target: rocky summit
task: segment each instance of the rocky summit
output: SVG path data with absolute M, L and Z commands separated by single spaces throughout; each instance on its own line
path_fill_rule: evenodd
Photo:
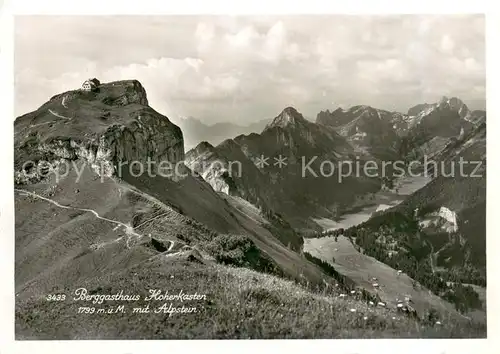
M 85 159 L 99 174 L 114 175 L 118 163 L 126 161 L 138 161 L 145 164 L 148 158 L 156 161 L 168 161 L 175 163 L 184 160 L 183 136 L 181 130 L 166 117 L 149 107 L 145 88 L 136 80 L 106 83 L 99 86 L 97 91 L 73 90 L 54 96 L 37 110 L 17 118 L 15 122 L 15 162 L 16 178 L 19 182 L 35 178 L 21 168 L 23 163 L 29 160 L 36 164 L 44 158 L 53 163 L 61 159 Z

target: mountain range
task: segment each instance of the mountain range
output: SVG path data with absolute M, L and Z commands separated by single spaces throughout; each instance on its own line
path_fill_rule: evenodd
M 316 122 L 307 121 L 294 107 L 287 107 L 274 118 L 261 120 L 266 123 L 259 133 L 241 134 L 218 143 L 202 142 L 185 154 L 184 130 L 150 107 L 144 87 L 134 79 L 100 84 L 94 91 L 73 90 L 56 95 L 36 110 L 17 118 L 14 123 L 16 339 L 137 338 L 281 338 L 485 336 L 484 325 L 465 318 L 446 295 L 420 296 L 414 310 L 409 304 L 404 311 L 383 294 L 304 251 L 303 233 L 322 230 L 315 218 L 334 218 L 356 205 L 365 203 L 388 182 L 379 176 L 343 176 L 331 166 L 346 161 L 358 161 L 362 167 L 374 161 L 419 156 L 431 146 L 435 158 L 447 161 L 470 154 L 484 158 L 485 113 L 464 114 L 466 106 L 453 99 L 409 110 L 416 115 L 391 113 L 366 106 L 356 106 L 346 111 L 320 112 Z M 446 246 L 429 256 L 441 267 L 446 259 L 469 247 L 470 241 L 460 243 L 462 233 L 468 241 L 473 232 L 479 232 L 473 219 L 485 215 L 482 179 L 460 197 L 454 192 L 470 185 L 466 180 L 459 183 L 437 178 L 424 189 L 409 197 L 399 213 L 430 205 L 429 198 L 456 211 L 459 222 L 457 235 L 455 228 Z M 198 310 L 172 319 L 168 313 L 139 316 L 131 310 L 106 317 L 79 313 L 100 306 L 70 301 L 76 288 L 86 288 L 90 294 L 113 294 L 120 291 L 145 297 L 150 289 L 204 293 L 207 301 L 196 304 Z M 456 264 L 482 265 L 483 242 L 478 240 L 467 259 Z M 395 227 L 389 211 L 373 218 Z M 429 207 L 421 214 L 422 221 L 436 210 Z M 152 304 L 142 300 L 133 306 L 144 308 Z M 68 297 L 67 301 L 49 301 L 63 294 Z M 432 199 L 440 190 L 447 192 L 441 199 Z M 435 316 L 448 322 L 437 327 Z M 438 136 L 444 144 L 429 144 Z M 116 304 L 105 302 L 107 311 Z M 419 294 L 427 294 L 425 283 Z M 406 230 L 407 237 L 419 236 Z M 214 142 L 222 136 L 210 135 Z M 447 124 L 435 122 L 443 117 Z M 471 202 L 473 193 L 480 196 Z M 465 248 L 454 248 L 457 242 Z
M 192 117 L 177 119 L 176 123 L 184 133 L 184 137 L 185 149 L 188 150 L 194 147 L 202 141 L 206 141 L 214 145 L 218 144 L 230 137 L 242 134 L 248 134 L 262 131 L 269 122 L 269 120 L 264 119 L 244 126 L 230 122 L 221 122 L 210 125 Z
M 482 117 L 474 124 L 470 122 L 470 111 L 458 98 L 444 99 L 435 104 L 411 108 L 408 112 L 419 112 L 414 116 L 381 110 L 366 106 L 356 106 L 347 110 L 339 109 L 332 112 L 326 111 L 319 113 L 315 123 L 308 121 L 295 108 L 287 107 L 267 125 L 260 134 L 239 135 L 216 146 L 204 141 L 186 154 L 186 165 L 199 173 L 218 191 L 246 198 L 256 205 L 282 213 L 296 228 L 313 227 L 308 218 L 312 216 L 333 217 L 352 206 L 357 200 L 380 189 L 386 180 L 380 177 L 369 178 L 364 175 L 348 176 L 339 183 L 339 171 L 331 171 L 331 166 L 338 166 L 343 161 L 358 161 L 360 170 L 371 160 L 380 165 L 385 161 L 420 159 L 424 155 L 431 157 L 439 153 L 450 143 L 471 132 L 473 128 L 485 120 L 485 112 L 476 115 Z M 232 160 L 243 164 L 244 176 L 231 174 L 228 167 Z M 268 166 L 259 169 L 252 165 L 261 157 L 269 157 Z M 275 166 L 276 158 L 286 158 L 286 166 Z

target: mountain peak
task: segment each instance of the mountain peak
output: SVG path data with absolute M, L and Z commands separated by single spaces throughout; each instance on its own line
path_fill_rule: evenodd
M 123 80 L 100 84 L 97 91 L 96 98 L 110 105 L 116 105 L 121 106 L 135 103 L 146 106 L 149 105 L 145 88 L 143 86 L 138 80 L 132 79 L 128 80 Z
M 210 149 L 210 150 L 214 148 L 214 146 L 208 142 L 207 141 L 203 141 L 199 143 L 196 147 L 196 149 Z
M 266 128 L 266 129 L 274 127 L 279 127 L 284 128 L 290 126 L 296 126 L 303 123 L 307 121 L 306 120 L 301 113 L 300 113 L 293 107 L 289 106 L 284 109 Z
M 16 136 L 15 145 L 22 157 L 27 151 L 30 155 L 31 149 L 42 150 L 52 158 L 75 159 L 80 158 L 87 162 L 97 174 L 110 177 L 117 172 L 116 163 L 123 161 L 145 161 L 149 158 L 155 161 L 169 161 L 175 163 L 184 160 L 184 141 L 181 129 L 164 116 L 149 107 L 145 89 L 137 79 L 90 85 L 85 81 L 81 88 L 57 95 L 34 111 L 17 118 L 14 123 L 15 132 L 24 132 Z M 16 170 L 16 178 L 21 183 L 29 182 L 33 178 L 39 181 L 41 177 L 38 173 L 33 176 L 25 174 L 24 170 Z M 26 146 L 26 141 L 30 141 L 30 146 Z M 130 141 L 134 142 L 132 148 Z M 32 139 L 33 133 L 36 138 Z
M 439 100 L 438 104 L 439 106 L 444 105 L 448 105 L 453 108 L 460 107 L 464 105 L 463 101 L 461 100 L 457 97 L 453 97 L 449 98 L 445 96 L 444 96 Z
M 450 110 L 458 113 L 460 117 L 466 119 L 470 116 L 471 112 L 467 106 L 462 100 L 457 97 L 452 97 L 442 96 L 440 100 L 435 103 L 431 104 L 426 103 L 417 105 L 412 107 L 408 110 L 408 115 L 412 116 L 427 115 L 434 111 L 436 109 L 441 109 Z
M 445 103 L 449 101 L 448 97 L 446 96 L 442 96 L 438 103 L 439 104 Z
M 447 102 L 451 107 L 458 108 L 463 107 L 461 106 L 465 105 L 463 101 L 460 98 L 456 97 L 452 97 L 448 99 Z
M 439 102 L 437 105 L 440 108 L 448 109 L 452 111 L 457 112 L 460 117 L 461 118 L 466 119 L 472 114 L 467 106 L 462 100 L 457 97 L 450 97 L 452 98 L 443 97 Z

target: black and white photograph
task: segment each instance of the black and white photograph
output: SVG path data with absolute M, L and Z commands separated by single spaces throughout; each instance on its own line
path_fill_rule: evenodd
M 16 341 L 53 340 L 312 339 L 418 339 L 487 338 L 486 159 L 486 14 L 353 14 L 299 14 L 16 15 L 13 19 L 13 114 L 13 176 L 14 328 Z

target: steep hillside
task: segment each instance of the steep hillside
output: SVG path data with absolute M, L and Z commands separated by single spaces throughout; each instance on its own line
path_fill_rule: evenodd
M 478 269 L 485 276 L 486 259 L 486 137 L 486 124 L 481 124 L 462 139 L 450 142 L 435 159 L 437 163 L 428 165 L 428 172 L 438 176 L 423 189 L 416 192 L 401 206 L 411 208 L 418 207 L 421 218 L 427 213 L 432 212 L 441 207 L 449 209 L 456 220 L 455 230 L 458 234 L 454 243 L 453 239 L 441 248 L 436 256 L 438 266 L 450 268 L 469 264 Z M 460 161 L 465 162 L 460 167 Z
M 244 198 L 266 211 L 271 211 L 281 215 L 295 227 L 301 229 L 316 228 L 320 227 L 309 217 L 320 215 L 328 217 L 336 214 L 340 209 L 349 207 L 355 200 L 357 196 L 378 190 L 381 183 L 379 179 L 360 176 L 340 176 L 339 170 L 343 161 L 354 161 L 357 155 L 355 150 L 346 140 L 331 128 L 310 122 L 292 107 L 287 107 L 259 134 L 241 135 L 232 140 L 228 140 L 215 147 L 203 143 L 186 154 L 186 164 L 198 172 L 213 186 L 218 190 Z M 241 165 L 240 174 L 236 173 L 233 162 Z M 228 172 L 230 163 L 232 173 Z
M 239 145 L 232 140 L 226 140 L 216 148 L 205 142 L 200 143 L 197 147 L 186 154 L 185 162 L 188 167 L 200 175 L 215 191 L 225 194 L 230 202 L 238 201 L 234 207 L 243 206 L 242 210 L 248 210 L 247 206 L 255 210 L 251 212 L 258 219 L 265 217 L 269 222 L 266 227 L 274 230 L 273 234 L 286 246 L 297 252 L 302 249 L 303 240 L 281 216 L 272 209 L 277 205 L 276 200 L 282 200 L 284 196 L 279 196 L 270 186 L 267 178 L 243 153 Z
M 478 126 L 483 123 L 486 123 L 486 111 L 482 110 L 474 110 L 473 112 L 472 110 L 470 117 L 467 119 L 475 125 Z
M 358 287 L 376 295 L 379 301 L 392 308 L 397 308 L 398 303 L 409 304 L 420 316 L 431 308 L 439 309 L 439 313 L 446 313 L 449 317 L 457 316 L 452 304 L 429 292 L 429 290 L 420 284 L 414 287 L 415 281 L 407 274 L 398 273 L 398 269 L 394 269 L 359 250 L 346 237 L 339 235 L 305 240 L 305 251 L 329 263 L 339 272 L 355 282 Z M 405 297 L 412 301 L 405 301 Z

